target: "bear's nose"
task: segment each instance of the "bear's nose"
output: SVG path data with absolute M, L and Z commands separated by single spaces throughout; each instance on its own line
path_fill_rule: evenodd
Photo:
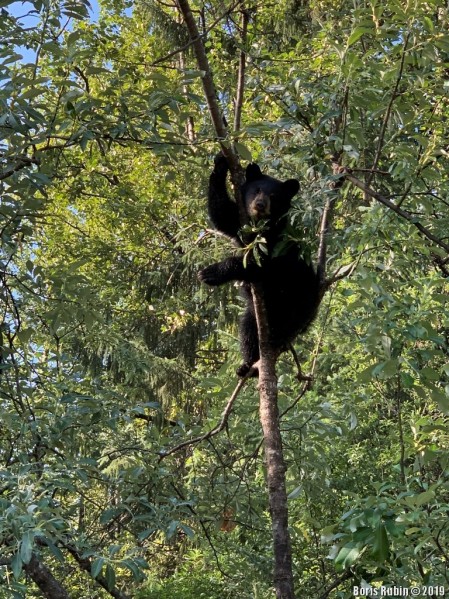
M 262 200 L 257 200 L 256 203 L 256 209 L 261 211 L 265 209 L 265 202 Z

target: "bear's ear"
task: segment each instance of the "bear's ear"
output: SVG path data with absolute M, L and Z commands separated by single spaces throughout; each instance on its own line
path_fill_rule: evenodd
M 289 197 L 289 199 L 292 199 L 296 194 L 299 190 L 300 186 L 298 180 L 294 179 L 288 179 L 288 180 L 282 183 L 283 193 L 284 191 L 285 195 Z
M 252 163 L 247 166 L 246 171 L 246 182 L 251 182 L 259 179 L 263 176 L 259 166 L 255 163 Z

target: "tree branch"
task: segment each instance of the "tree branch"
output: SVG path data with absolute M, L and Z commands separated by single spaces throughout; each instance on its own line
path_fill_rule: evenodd
M 344 178 L 340 176 L 341 174 L 339 165 L 341 157 L 342 151 L 334 153 L 332 165 L 333 167 L 333 173 L 336 178 L 331 184 L 331 195 L 327 198 L 320 223 L 319 246 L 317 256 L 317 272 L 319 280 L 320 292 L 320 300 L 321 300 L 328 286 L 326 282 L 326 269 L 328 240 L 333 218 L 333 209 L 337 198 L 337 194 L 344 182 Z M 333 124 L 332 131 L 333 135 L 337 135 L 343 125 L 343 140 L 345 133 L 347 108 L 348 104 L 349 90 L 347 85 L 344 91 L 341 109 Z
M 91 571 L 92 562 L 87 558 L 82 558 L 78 552 L 73 546 L 69 544 L 65 544 L 64 546 L 67 550 L 73 557 L 78 564 L 79 564 L 80 568 L 89 574 L 89 576 L 92 576 Z M 103 575 L 99 575 L 93 580 L 99 585 L 103 588 L 115 599 L 129 599 L 129 596 L 123 593 L 114 586 L 111 590 L 109 587 L 106 579 Z
M 335 589 L 341 584 L 347 580 L 353 577 L 354 575 L 351 571 L 347 571 L 344 573 L 333 582 L 325 592 L 320 595 L 319 599 L 327 599 L 333 590 Z
M 271 516 L 274 556 L 274 583 L 277 599 L 294 599 L 294 593 L 291 546 L 288 524 L 288 512 L 285 475 L 286 471 L 279 420 L 276 369 L 277 352 L 270 344 L 263 290 L 260 284 L 251 284 L 252 293 L 258 328 L 260 356 L 258 363 L 259 384 L 260 419 L 264 435 L 264 444 L 267 467 L 267 476 L 268 496 Z M 187 0 L 177 0 L 193 43 L 199 68 L 204 71 L 203 85 L 210 113 L 224 154 L 228 160 L 240 217 L 240 224 L 244 224 L 248 218 L 241 198 L 240 187 L 243 178 L 237 155 L 223 143 L 226 133 L 218 106 L 210 68 L 207 59 L 202 41 L 198 35 L 198 30 Z M 221 423 L 212 431 L 193 441 L 198 442 L 223 429 L 234 398 L 231 398 L 225 410 Z M 233 396 L 236 396 L 245 379 L 241 379 Z M 241 74 L 244 74 L 244 58 L 241 54 Z M 177 450 L 190 442 L 177 446 Z M 239 124 L 240 116 L 235 120 Z
M 176 0 L 180 11 L 182 15 L 193 45 L 198 66 L 204 73 L 202 77 L 202 83 L 212 123 L 223 152 L 228 162 L 232 180 L 234 187 L 234 194 L 239 210 L 240 219 L 243 219 L 246 215 L 240 196 L 240 189 L 243 182 L 243 172 L 240 165 L 238 156 L 229 144 L 224 143 L 228 136 L 228 132 L 224 122 L 223 115 L 218 104 L 217 95 L 208 59 L 206 54 L 204 45 L 190 7 L 188 0 Z M 246 222 L 246 217 L 242 222 Z
M 64 587 L 54 577 L 50 571 L 42 562 L 38 560 L 35 554 L 33 554 L 29 563 L 24 565 L 24 570 L 39 588 L 46 599 L 70 599 L 69 595 Z
M 372 168 L 372 172 L 368 175 L 366 183 L 368 186 L 370 185 L 378 165 L 383 147 L 383 143 L 385 136 L 386 130 L 390 117 L 394 101 L 397 98 L 399 85 L 402 77 L 405 61 L 406 50 L 410 36 L 410 31 L 405 37 L 400 65 L 394 88 L 382 122 L 376 153 Z
M 223 121 L 223 117 L 217 102 L 217 96 L 210 67 L 205 50 L 204 45 L 190 7 L 188 0 L 177 0 L 178 7 L 184 19 L 185 24 L 188 30 L 197 60 L 198 66 L 204 73 L 202 77 L 202 83 L 209 111 L 215 131 L 220 142 L 227 138 L 227 131 Z M 229 159 L 225 151 L 225 156 Z
M 246 43 L 249 18 L 249 14 L 247 10 L 243 9 L 241 13 L 241 43 L 242 47 L 239 59 L 239 66 L 237 82 L 237 87 L 234 108 L 234 131 L 237 132 L 241 129 L 241 117 L 244 94 L 246 63 L 246 53 L 245 49 Z
M 32 157 L 32 158 L 24 156 L 19 158 L 17 163 L 1 173 L 0 174 L 0 180 L 3 180 L 11 176 L 11 175 L 27 166 L 34 165 L 39 165 L 40 163 L 39 159 Z
M 200 436 L 181 443 L 174 447 L 166 451 L 160 452 L 159 461 L 187 446 L 197 444 L 214 436 L 222 431 L 226 426 L 234 403 L 239 393 L 247 379 L 251 376 L 253 370 L 251 369 L 244 378 L 240 379 L 224 410 L 220 421 L 214 428 Z
M 320 294 L 322 298 L 326 288 L 325 274 L 326 266 L 328 238 L 334 205 L 336 200 L 336 196 L 327 199 L 323 212 L 320 225 L 319 241 L 319 245 L 317 257 L 317 272 L 319 280 Z
M 360 189 L 366 194 L 372 197 L 383 204 L 397 214 L 415 226 L 423 236 L 430 240 L 440 247 L 444 249 L 449 253 L 449 245 L 435 236 L 432 232 L 417 221 L 415 216 L 399 207 L 381 194 L 375 191 L 363 182 L 351 174 L 351 170 L 344 167 L 339 167 L 341 172 L 347 180 Z
M 275 367 L 279 353 L 271 346 L 267 317 L 261 284 L 251 284 L 259 338 L 260 358 L 258 363 L 259 375 L 259 387 L 260 417 L 264 438 L 264 448 L 267 472 L 268 495 L 272 527 L 274 558 L 274 583 L 277 599 L 294 599 L 293 573 L 291 543 L 288 525 L 288 511 L 286 485 L 286 466 L 283 451 L 283 445 L 279 417 L 277 379 Z

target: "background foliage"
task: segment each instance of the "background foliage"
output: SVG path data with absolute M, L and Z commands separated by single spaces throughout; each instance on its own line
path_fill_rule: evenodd
M 271 546 L 256 390 L 250 383 L 238 398 L 226 432 L 160 460 L 163 451 L 214 427 L 234 387 L 238 348 L 236 323 L 242 306 L 233 287 L 210 292 L 197 283 L 196 271 L 230 248 L 207 228 L 205 201 L 207 177 L 217 145 L 206 108 L 201 81 L 176 4 L 147 0 L 134 3 L 105 0 L 94 18 L 85 0 L 33 0 L 19 6 L 4 0 L 0 22 L 0 186 L 0 385 L 0 597 L 41 597 L 30 568 L 36 558 L 74 599 L 113 597 L 271 598 Z M 353 585 L 447 585 L 449 488 L 448 231 L 448 11 L 445 1 L 338 2 L 285 0 L 274 4 L 246 4 L 250 17 L 247 42 L 242 48 L 239 2 L 192 4 L 205 39 L 220 102 L 231 124 L 240 50 L 246 50 L 248 62 L 239 149 L 243 162 L 251 157 L 277 178 L 299 177 L 302 188 L 291 214 L 292 232 L 304 254 L 316 255 L 319 220 L 336 178 L 332 165 L 337 159 L 361 185 L 346 181 L 336 198 L 328 258 L 328 277 L 333 278 L 316 323 L 297 348 L 305 370 L 314 372 L 314 386 L 303 394 L 291 356 L 284 354 L 278 364 L 282 424 L 288 468 L 289 501 L 297 596 L 350 598 Z M 366 186 L 405 211 L 406 218 L 373 199 Z

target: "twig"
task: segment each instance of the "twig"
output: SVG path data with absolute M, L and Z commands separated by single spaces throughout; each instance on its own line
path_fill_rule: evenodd
M 351 170 L 340 166 L 340 172 L 344 175 L 347 180 L 360 189 L 366 194 L 374 198 L 386 206 L 400 216 L 415 226 L 420 232 L 423 235 L 437 245 L 449 252 L 449 245 L 437 237 L 430 231 L 420 223 L 416 221 L 416 217 L 399 207 L 384 196 L 372 189 L 366 184 L 352 175 Z
M 394 101 L 397 98 L 399 85 L 402 77 L 405 61 L 406 50 L 410 36 L 410 31 L 406 36 L 404 42 L 399 70 L 391 98 L 386 110 L 382 124 L 375 156 L 372 168 L 373 170 L 368 176 L 366 182 L 368 186 L 371 184 L 374 174 L 374 172 L 377 168 L 380 157 L 383 147 L 383 143 L 385 136 L 386 130 L 391 113 Z
M 327 599 L 331 592 L 340 585 L 340 584 L 353 577 L 355 575 L 349 570 L 335 580 L 325 592 L 320 595 L 319 599 Z
M 317 257 L 317 272 L 319 280 L 320 292 L 320 298 L 322 298 L 328 286 L 325 276 L 326 276 L 326 269 L 327 251 L 328 239 L 332 222 L 333 209 L 338 196 L 337 193 L 344 183 L 344 178 L 342 177 L 332 182 L 332 194 L 326 201 L 322 216 L 320 225 L 319 242 Z M 334 163 L 333 165 L 335 174 L 339 174 L 341 169 Z
M 200 436 L 181 443 L 174 447 L 166 451 L 161 451 L 159 455 L 159 461 L 187 446 L 197 444 L 212 437 L 213 436 L 221 432 L 226 426 L 234 403 L 240 391 L 243 387 L 247 379 L 251 376 L 253 369 L 251 369 L 244 378 L 239 381 L 224 410 L 220 421 L 214 428 Z
M 356 260 L 347 265 L 340 266 L 329 279 L 326 280 L 326 288 L 339 281 L 347 277 L 352 276 L 357 267 L 364 252 L 362 250 Z
M 27 166 L 34 165 L 39 165 L 40 163 L 39 159 L 35 158 L 31 158 L 23 156 L 24 157 L 20 157 L 18 162 L 7 170 L 0 173 L 0 180 L 3 180 L 11 176 L 11 175 Z
M 187 43 L 173 51 L 162 57 L 152 62 L 149 66 L 152 67 L 156 66 L 161 63 L 186 50 L 195 43 L 196 39 L 191 38 Z M 205 37 L 223 18 L 234 10 L 243 0 L 238 0 L 217 17 L 213 23 L 201 34 L 198 33 L 199 38 Z
M 241 129 L 241 116 L 244 93 L 246 62 L 246 52 L 245 50 L 249 18 L 249 14 L 247 10 L 243 9 L 241 15 L 241 44 L 242 48 L 240 53 L 236 95 L 234 110 L 234 131 L 237 132 Z
M 80 568 L 86 572 L 91 576 L 92 561 L 88 558 L 81 556 L 75 547 L 69 544 L 64 544 L 64 546 L 67 550 L 73 557 L 78 564 Z M 103 588 L 115 599 L 129 599 L 129 596 L 121 592 L 116 586 L 110 588 L 107 579 L 103 576 L 99 574 L 94 580 L 97 584 Z

